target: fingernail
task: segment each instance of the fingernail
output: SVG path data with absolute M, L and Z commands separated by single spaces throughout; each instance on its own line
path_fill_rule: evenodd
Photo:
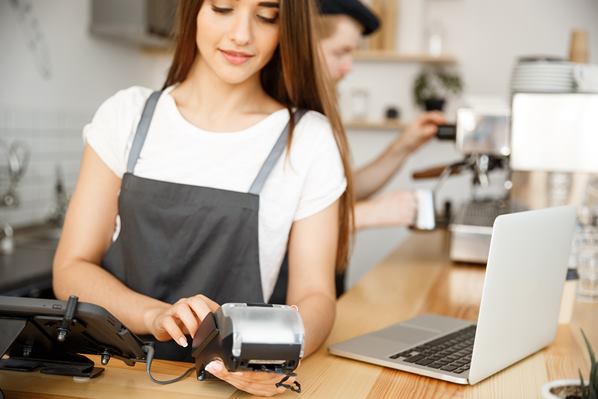
M 178 340 L 179 345 L 186 348 L 188 345 L 188 343 L 185 337 L 180 337 Z
M 217 373 L 221 371 L 222 371 L 222 366 L 217 362 L 210 362 L 206 367 L 207 370 L 211 372 L 215 372 Z

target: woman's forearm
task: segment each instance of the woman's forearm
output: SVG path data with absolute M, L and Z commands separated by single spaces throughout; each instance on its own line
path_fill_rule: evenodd
M 105 308 L 117 318 L 135 334 L 150 334 L 144 319 L 152 312 L 169 306 L 168 304 L 133 291 L 105 270 L 99 266 L 79 259 L 67 265 L 53 268 L 53 288 L 57 298 L 65 300 L 71 295 L 77 295 L 81 301 L 97 304 Z
M 332 298 L 323 294 L 311 294 L 296 304 L 302 317 L 305 330 L 305 339 L 304 356 L 307 357 L 318 349 L 324 342 L 327 338 L 333 326 L 336 313 L 336 301 Z

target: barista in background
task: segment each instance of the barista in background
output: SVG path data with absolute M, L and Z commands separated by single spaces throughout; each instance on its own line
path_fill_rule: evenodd
M 427 112 L 420 115 L 376 158 L 354 172 L 354 189 L 356 202 L 355 211 L 355 229 L 375 227 L 398 226 L 408 226 L 414 222 L 417 210 L 415 196 L 412 191 L 400 190 L 374 195 L 385 186 L 398 171 L 409 156 L 436 134 L 438 125 L 446 122 L 439 112 Z M 318 0 L 320 8 L 321 47 L 330 76 L 336 82 L 342 80 L 352 69 L 353 55 L 362 37 L 375 32 L 380 26 L 379 20 L 370 9 L 358 0 Z M 344 275 L 337 277 L 337 296 L 344 292 Z
M 357 229 L 370 227 L 407 226 L 414 222 L 417 209 L 414 193 L 410 191 L 395 191 L 373 196 L 383 188 L 398 171 L 409 156 L 436 134 L 438 125 L 446 122 L 439 112 L 426 112 L 418 116 L 378 157 L 354 172 L 354 186 L 356 203 L 355 214 L 355 224 Z M 320 44 L 330 76 L 337 84 L 352 70 L 353 55 L 362 37 L 375 32 L 380 26 L 379 20 L 371 10 L 359 0 L 318 0 L 320 8 Z

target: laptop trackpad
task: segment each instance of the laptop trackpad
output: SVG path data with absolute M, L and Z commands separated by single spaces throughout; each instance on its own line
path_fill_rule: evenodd
M 442 331 L 425 328 L 409 327 L 404 325 L 398 324 L 379 331 L 373 334 L 377 337 L 384 338 L 392 341 L 395 343 L 400 342 L 409 345 L 413 345 L 433 338 L 442 334 Z

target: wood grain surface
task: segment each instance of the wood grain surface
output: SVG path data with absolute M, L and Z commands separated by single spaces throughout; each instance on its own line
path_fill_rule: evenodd
M 303 394 L 285 393 L 281 398 L 466 398 L 540 398 L 540 385 L 552 379 L 577 378 L 579 367 L 586 376 L 588 371 L 586 354 L 579 328 L 583 327 L 594 346 L 598 349 L 598 304 L 576 302 L 572 324 L 559 326 L 555 341 L 547 348 L 474 386 L 462 386 L 329 355 L 325 347 L 302 362 L 297 374 L 303 388 Z M 384 327 L 420 314 L 431 312 L 473 320 L 477 318 L 484 277 L 484 267 L 453 264 L 448 258 L 448 233 L 439 232 L 414 234 L 372 270 L 339 300 L 335 325 L 327 345 Z M 83 382 L 74 382 L 72 378 L 0 371 L 0 386 L 10 399 L 32 398 L 55 399 L 90 398 L 145 398 L 243 398 L 248 396 L 221 382 L 199 382 L 192 376 L 176 384 L 161 386 L 151 383 L 145 374 L 144 364 L 129 367 L 116 360 L 112 360 L 101 377 Z M 166 378 L 182 373 L 190 364 L 158 360 L 153 367 L 157 377 Z

